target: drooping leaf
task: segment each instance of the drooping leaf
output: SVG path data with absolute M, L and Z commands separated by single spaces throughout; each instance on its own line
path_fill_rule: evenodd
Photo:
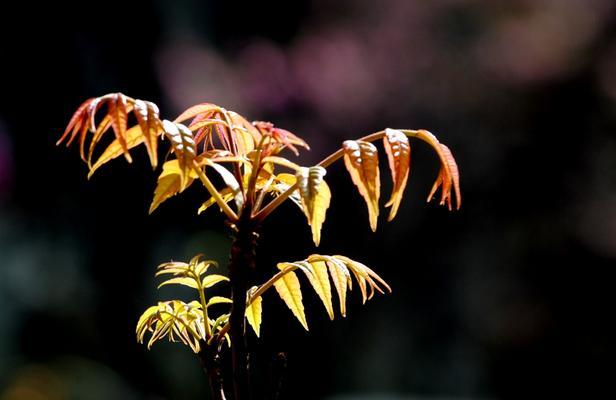
M 128 148 L 125 136 L 127 128 L 128 117 L 127 100 L 125 96 L 121 93 L 118 93 L 108 101 L 109 113 L 111 116 L 111 125 L 116 137 L 116 139 L 120 145 L 123 153 L 128 162 L 132 162 L 132 159 L 128 151 Z
M 89 116 L 88 112 L 90 104 L 96 99 L 90 98 L 85 101 L 80 105 L 71 118 L 64 132 L 55 145 L 59 145 L 68 138 L 66 142 L 67 147 L 77 138 L 79 138 L 80 148 L 80 154 L 83 161 L 85 162 L 86 160 L 84 148 L 86 135 L 89 127 Z
M 331 287 L 328 276 L 327 266 L 325 262 L 320 260 L 300 262 L 298 264 L 309 267 L 307 268 L 301 268 L 304 272 L 309 281 L 322 302 L 331 320 L 334 320 L 334 313 L 332 303 Z
M 148 327 L 147 325 L 147 321 L 158 312 L 159 308 L 157 304 L 156 306 L 152 306 L 147 309 L 140 317 L 137 324 L 136 329 L 136 333 L 138 342 L 143 342 L 143 339 Z
M 377 274 L 365 265 L 342 255 L 335 255 L 331 257 L 343 262 L 344 262 L 348 269 L 354 274 L 362 292 L 362 299 L 364 303 L 367 300 L 371 299 L 375 291 L 383 294 L 385 290 L 391 292 L 390 286 Z M 367 286 L 370 290 L 370 294 L 368 296 L 366 290 Z
M 137 124 L 124 133 L 124 144 L 121 144 L 116 138 L 104 151 L 91 168 L 88 174 L 88 179 L 92 176 L 96 170 L 106 163 L 120 156 L 130 149 L 144 142 L 144 137 L 140 126 Z
M 350 272 L 344 263 L 330 256 L 312 255 L 308 257 L 308 261 L 314 265 L 317 262 L 325 262 L 329 271 L 332 280 L 338 296 L 341 316 L 346 317 L 346 297 L 347 285 L 350 289 L 351 279 Z
M 430 132 L 426 130 L 419 130 L 415 131 L 405 131 L 405 135 L 419 138 L 429 144 L 436 152 L 441 162 L 441 166 L 439 173 L 427 200 L 430 201 L 438 188 L 442 185 L 442 191 L 440 203 L 442 205 L 447 204 L 449 209 L 452 210 L 451 201 L 451 189 L 453 186 L 456 197 L 456 209 L 459 209 L 461 205 L 461 197 L 459 181 L 459 171 L 455 160 L 451 152 L 448 147 L 440 143 L 436 137 Z
M 380 194 L 380 184 L 377 149 L 372 143 L 359 140 L 348 140 L 343 143 L 344 159 L 345 165 L 354 183 L 367 204 L 371 229 L 376 230 L 379 211 L 378 203 Z
M 438 188 L 442 185 L 442 190 L 440 204 L 442 205 L 447 204 L 450 211 L 452 209 L 451 200 L 451 188 L 453 186 L 457 201 L 456 208 L 459 209 L 461 202 L 461 196 L 459 186 L 459 173 L 457 165 L 448 147 L 442 144 L 440 144 L 442 151 L 443 157 L 445 160 L 445 165 L 441 165 L 438 176 L 434 184 L 428 197 L 428 201 L 430 201 Z
M 400 131 L 388 128 L 383 139 L 385 148 L 392 177 L 393 185 L 392 191 L 390 199 L 385 205 L 391 208 L 388 221 L 392 221 L 396 214 L 403 196 L 404 190 L 406 186 L 410 168 L 410 164 L 411 158 L 409 141 L 406 135 Z
M 252 287 L 248 292 L 248 296 L 247 296 L 250 301 L 246 308 L 245 315 L 250 326 L 251 326 L 257 337 L 260 337 L 260 327 L 262 320 L 262 299 L 260 295 L 252 299 L 252 293 L 256 292 L 257 287 Z
M 296 145 L 302 147 L 308 150 L 310 149 L 307 143 L 294 134 L 286 130 L 275 127 L 272 123 L 261 121 L 254 121 L 253 124 L 260 132 L 263 136 L 269 136 L 274 139 L 274 143 L 281 145 L 276 148 L 271 148 L 271 153 L 276 154 L 285 147 L 289 148 L 295 155 L 299 155 Z
M 134 114 L 143 133 L 144 141 L 152 167 L 155 168 L 158 164 L 157 146 L 158 142 L 159 122 L 159 111 L 157 106 L 154 103 L 136 99 L 134 105 Z
M 292 271 L 283 274 L 281 278 L 274 282 L 274 286 L 279 296 L 306 330 L 308 330 L 307 322 L 304 311 L 304 307 L 302 301 L 302 295 L 299 281 L 296 274 Z M 279 264 L 279 269 L 284 270 L 289 267 L 284 264 Z
M 322 167 L 316 165 L 315 167 L 303 168 L 297 171 L 296 177 L 299 188 L 303 210 L 307 218 L 312 231 L 313 240 L 316 246 L 319 246 L 321 229 L 326 217 L 326 211 L 329 206 L 331 197 L 331 193 L 328 186 L 322 177 L 326 174 L 326 170 Z
M 152 202 L 149 209 L 150 214 L 164 201 L 182 191 L 182 187 L 181 183 L 182 179 L 182 172 L 180 168 L 178 159 L 166 161 L 163 165 L 163 170 L 159 177 L 158 176 L 157 184 Z M 196 177 L 196 175 L 192 170 L 188 175 L 186 185 L 184 189 L 192 183 Z
M 201 307 L 199 303 L 194 301 L 187 304 L 178 300 L 171 300 L 173 301 L 160 302 L 155 306 L 148 308 L 141 317 L 137 325 L 136 333 L 138 342 L 143 343 L 145 334 L 149 331 L 151 335 L 147 345 L 148 349 L 157 341 L 167 336 L 170 341 L 176 341 L 176 338 L 191 348 L 193 352 L 198 353 L 200 350 L 200 340 L 206 339 L 203 327 L 204 322 Z
M 174 153 L 178 161 L 181 174 L 181 188 L 184 189 L 187 185 L 189 172 L 192 168 L 192 162 L 196 155 L 196 147 L 192 133 L 187 127 L 181 124 L 171 122 L 167 120 L 163 120 L 162 123 L 165 136 L 169 139 L 173 153 Z
M 338 255 L 332 256 L 313 254 L 303 261 L 278 263 L 278 267 L 281 271 L 259 287 L 262 292 L 274 286 L 280 296 L 304 326 L 305 319 L 300 287 L 300 283 L 294 271 L 298 269 L 302 270 L 325 307 L 330 318 L 334 319 L 334 312 L 332 302 L 332 289 L 328 278 L 331 277 L 338 295 L 341 315 L 346 316 L 346 306 L 347 290 L 352 290 L 352 276 L 356 280 L 361 292 L 363 303 L 372 298 L 375 292 L 383 293 L 392 291 L 388 284 L 372 270 L 363 264 L 346 257 Z

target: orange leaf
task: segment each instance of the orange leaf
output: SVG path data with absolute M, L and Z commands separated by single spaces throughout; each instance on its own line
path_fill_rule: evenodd
M 159 118 L 158 107 L 153 103 L 140 100 L 135 100 L 134 109 L 134 114 L 140 127 L 141 127 L 144 137 L 144 141 L 152 167 L 155 168 L 158 162 L 157 151 L 158 137 L 158 122 Z
M 452 210 L 451 201 L 451 189 L 454 188 L 456 199 L 456 209 L 459 209 L 461 205 L 461 196 L 459 184 L 459 171 L 455 160 L 449 148 L 439 142 L 433 134 L 425 130 L 419 130 L 413 135 L 423 140 L 431 145 L 437 153 L 441 162 L 441 167 L 427 200 L 430 201 L 438 188 L 442 186 L 442 190 L 440 204 L 442 205 L 447 204 L 449 209 Z
M 405 134 L 399 131 L 387 128 L 383 139 L 385 151 L 386 151 L 391 172 L 393 184 L 392 193 L 390 199 L 385 205 L 391 208 L 388 221 L 392 221 L 396 214 L 403 196 L 403 193 L 406 186 L 410 168 L 410 160 L 411 160 L 409 140 Z
M 81 149 L 81 157 L 85 162 L 84 146 L 85 138 L 88 127 L 88 110 L 90 105 L 94 100 L 94 98 L 90 98 L 83 102 L 75 112 L 71 118 L 62 136 L 56 143 L 56 145 L 60 145 L 69 135 L 70 131 L 70 137 L 66 143 L 67 148 L 78 135 Z
M 117 139 L 108 146 L 90 169 L 87 177 L 90 178 L 96 170 L 106 163 L 124 154 L 124 149 Z M 126 132 L 125 137 L 125 145 L 127 150 L 137 146 L 143 142 L 144 138 L 139 125 L 135 125 Z
M 209 113 L 222 110 L 219 106 L 209 103 L 201 103 L 191 107 L 186 110 L 176 118 L 173 122 L 178 123 L 193 118 L 197 116 L 205 113 Z
M 380 193 L 380 181 L 378 163 L 378 156 L 376 147 L 371 143 L 359 140 L 348 140 L 343 143 L 344 159 L 345 165 L 351 176 L 352 180 L 365 200 L 368 208 L 370 224 L 372 231 L 376 230 L 379 211 L 378 204 Z
M 183 190 L 181 186 L 182 179 L 182 175 L 178 160 L 169 160 L 163 164 L 163 170 L 157 180 L 157 184 L 152 202 L 149 209 L 150 214 L 163 202 Z M 188 182 L 186 186 L 187 187 L 192 183 L 197 176 L 193 173 L 191 173 L 188 178 Z
M 123 94 L 119 93 L 114 97 L 116 98 L 109 101 L 109 113 L 111 116 L 111 125 L 117 139 L 122 148 L 124 156 L 128 162 L 132 162 L 132 159 L 128 151 L 125 135 L 126 134 L 128 117 L 127 112 L 127 105 L 126 98 Z
M 167 120 L 163 120 L 163 129 L 166 136 L 169 140 L 173 151 L 177 159 L 182 175 L 182 191 L 187 185 L 187 179 L 188 173 L 192 166 L 191 164 L 196 154 L 196 148 L 192 133 L 187 127 L 181 124 L 171 122 Z

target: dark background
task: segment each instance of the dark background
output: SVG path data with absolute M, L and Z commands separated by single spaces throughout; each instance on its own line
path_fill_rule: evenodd
M 265 299 L 263 342 L 268 349 L 289 351 L 289 366 L 283 399 L 493 398 L 498 399 L 554 398 L 568 393 L 591 399 L 614 392 L 615 333 L 613 301 L 616 270 L 616 24 L 613 0 L 420 1 L 338 1 L 330 0 L 253 2 L 177 0 L 148 3 L 125 2 L 21 4 L 1 12 L 0 139 L 0 399 L 207 399 L 207 387 L 196 358 L 182 345 L 162 343 L 149 352 L 133 338 L 137 317 L 150 303 L 187 293 L 155 289 L 154 266 L 171 259 L 183 260 L 201 251 L 225 264 L 228 242 L 221 218 L 214 210 L 195 216 L 204 194 L 197 189 L 165 203 L 151 216 L 146 215 L 156 178 L 142 153 L 130 168 L 121 159 L 88 182 L 76 149 L 64 150 L 53 146 L 74 110 L 86 98 L 116 91 L 156 102 L 169 120 L 194 102 L 210 101 L 240 112 L 250 119 L 270 120 L 304 137 L 313 147 L 301 163 L 313 164 L 347 140 L 387 127 L 428 128 L 453 150 L 462 171 L 463 210 L 453 213 L 424 201 L 438 170 L 437 158 L 423 143 L 413 145 L 413 168 L 401 210 L 392 224 L 381 218 L 377 234 L 370 233 L 364 204 L 339 163 L 326 176 L 334 194 L 318 253 L 345 254 L 372 267 L 393 285 L 394 293 L 361 306 L 354 291 L 347 318 L 329 322 L 315 296 L 304 290 L 311 330 L 308 335 L 274 296 Z M 269 220 L 261 240 L 260 266 L 273 269 L 277 261 L 301 259 L 315 251 L 303 216 L 290 204 Z M 383 197 L 389 196 L 389 173 L 383 163 Z

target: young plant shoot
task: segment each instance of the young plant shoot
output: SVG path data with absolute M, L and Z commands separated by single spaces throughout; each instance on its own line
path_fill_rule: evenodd
M 262 295 L 272 287 L 302 326 L 308 331 L 308 324 L 302 299 L 301 283 L 303 278 L 316 293 L 330 319 L 338 312 L 345 317 L 347 293 L 356 285 L 364 302 L 377 293 L 391 292 L 390 286 L 366 265 L 341 255 L 312 254 L 299 261 L 280 261 L 277 266 L 255 265 L 256 243 L 260 226 L 286 200 L 292 201 L 306 217 L 314 243 L 318 246 L 332 193 L 325 179 L 327 168 L 341 158 L 367 207 L 370 228 L 375 232 L 379 215 L 380 177 L 377 145 L 380 141 L 386 153 L 393 183 L 392 192 L 385 206 L 390 208 L 388 221 L 395 217 L 401 203 L 410 169 L 411 149 L 409 138 L 423 140 L 434 149 L 440 160 L 440 170 L 428 197 L 429 202 L 440 188 L 440 205 L 458 209 L 461 203 L 458 168 L 450 150 L 427 130 L 386 129 L 355 140 L 345 140 L 339 148 L 316 165 L 305 166 L 286 157 L 288 153 L 298 157 L 300 150 L 309 150 L 308 144 L 297 135 L 266 122 L 249 122 L 240 114 L 209 103 L 198 104 L 186 110 L 173 121 L 161 119 L 158 107 L 152 102 L 131 98 L 119 92 L 87 100 L 76 110 L 58 144 L 78 144 L 82 160 L 89 166 L 88 178 L 109 161 L 122 157 L 132 163 L 130 151 L 138 146 L 146 149 L 153 170 L 162 164 L 149 212 L 153 212 L 164 202 L 196 183 L 205 189 L 204 203 L 196 210 L 199 214 L 214 205 L 221 210 L 233 232 L 228 277 L 215 273 L 216 263 L 199 254 L 187 262 L 168 262 L 159 266 L 155 275 L 164 280 L 158 285 L 183 285 L 195 290 L 194 300 L 187 303 L 179 300 L 162 301 L 148 308 L 139 319 L 136 330 L 137 340 L 149 347 L 162 338 L 183 343 L 199 356 L 207 373 L 214 399 L 248 400 L 252 395 L 246 348 L 246 321 L 256 336 L 260 335 L 263 307 Z M 222 346 L 230 346 L 233 373 L 223 381 L 220 364 Z M 264 282 L 250 281 L 255 268 L 273 270 L 271 278 Z M 229 297 L 211 296 L 209 288 L 225 282 L 230 286 Z M 100 152 L 99 145 L 108 132 L 114 133 L 109 145 Z M 164 146 L 168 156 L 161 161 L 159 148 Z M 218 188 L 213 182 L 223 183 Z

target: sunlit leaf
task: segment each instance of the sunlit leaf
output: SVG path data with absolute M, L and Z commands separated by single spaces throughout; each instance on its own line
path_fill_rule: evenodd
M 229 278 L 225 276 L 216 274 L 212 274 L 204 277 L 202 281 L 202 285 L 204 288 L 208 288 L 213 286 L 218 283 L 224 281 L 229 281 Z
M 252 293 L 258 288 L 252 287 L 248 292 L 248 297 L 251 301 L 246 307 L 245 315 L 249 324 L 254 331 L 257 337 L 261 336 L 260 335 L 260 327 L 262 320 L 262 299 L 260 295 L 252 299 Z
M 85 101 L 80 105 L 71 118 L 63 134 L 55 145 L 59 145 L 68 138 L 66 142 L 67 147 L 77 138 L 79 138 L 80 148 L 80 154 L 83 161 L 86 161 L 85 153 L 84 149 L 86 136 L 89 128 L 89 116 L 88 112 L 90 104 L 96 99 L 90 98 Z
M 178 159 L 166 161 L 163 165 L 163 170 L 159 177 L 158 176 L 157 184 L 152 202 L 149 209 L 150 214 L 164 201 L 182 191 L 182 173 Z M 186 179 L 187 179 L 186 187 L 190 186 L 196 177 L 195 173 L 191 171 Z
M 185 126 L 181 124 L 171 122 L 167 120 L 162 121 L 165 136 L 169 139 L 172 150 L 176 157 L 181 174 L 181 189 L 185 188 L 188 184 L 188 178 L 189 172 L 192 168 L 192 162 L 196 155 L 196 148 L 192 132 Z
M 457 165 L 448 147 L 442 144 L 440 144 L 446 165 L 441 165 L 438 176 L 434 184 L 428 197 L 428 201 L 430 201 L 438 188 L 442 185 L 442 191 L 440 203 L 442 205 L 447 204 L 450 211 L 452 209 L 451 200 L 451 189 L 453 185 L 457 201 L 456 208 L 459 209 L 461 202 L 461 196 L 459 186 L 459 173 Z
M 241 186 L 235 177 L 231 172 L 221 165 L 206 158 L 204 161 L 206 165 L 211 167 L 220 175 L 227 186 L 231 191 L 237 207 L 239 209 L 243 206 L 244 202 L 244 198 Z
M 302 268 L 302 269 L 317 294 L 322 302 L 331 320 L 334 320 L 334 313 L 332 303 L 331 287 L 328 276 L 328 272 L 326 262 L 319 260 L 310 262 L 309 261 L 296 263 L 307 265 L 308 269 Z
M 437 138 L 430 132 L 426 130 L 420 130 L 416 131 L 404 131 L 409 136 L 416 137 L 431 145 L 439 157 L 441 162 L 441 167 L 432 189 L 426 201 L 430 201 L 438 188 L 442 186 L 442 190 L 440 202 L 441 205 L 447 204 L 448 208 L 452 210 L 451 199 L 451 190 L 453 186 L 456 197 L 456 209 L 460 209 L 462 197 L 461 199 L 459 180 L 459 171 L 455 160 L 449 148 L 439 142 Z
M 221 109 L 220 107 L 214 104 L 208 103 L 201 103 L 191 107 L 186 110 L 176 118 L 173 122 L 179 123 L 195 117 L 202 114 L 208 114 L 208 113 L 220 111 Z
M 234 199 L 235 196 L 231 189 L 227 187 L 225 187 L 219 191 L 221 196 L 226 203 Z M 196 213 L 200 214 L 216 203 L 216 199 L 213 197 L 211 197 L 201 205 Z
M 153 103 L 141 100 L 135 100 L 134 107 L 134 114 L 143 133 L 144 141 L 152 167 L 155 168 L 158 163 L 157 149 L 159 126 L 159 111 L 157 106 Z
M 122 152 L 128 161 L 131 162 L 132 160 L 128 151 L 127 142 L 125 136 L 127 128 L 128 117 L 127 108 L 127 99 L 123 94 L 119 93 L 108 101 L 109 113 L 111 116 L 111 125 L 116 137 L 116 139 L 122 148 Z
M 399 131 L 387 128 L 383 139 L 384 145 L 387 155 L 393 183 L 392 193 L 390 199 L 386 204 L 387 207 L 391 207 L 390 213 L 387 221 L 390 221 L 394 218 L 396 214 L 403 196 L 409 174 L 411 157 L 409 140 L 405 134 Z
M 194 264 L 194 271 L 197 276 L 200 276 L 206 273 L 209 267 L 212 266 L 217 267 L 218 263 L 212 260 L 203 260 L 205 261 L 200 261 Z
M 96 170 L 106 163 L 118 157 L 130 149 L 144 142 L 144 137 L 140 126 L 136 125 L 125 132 L 124 139 L 124 146 L 116 139 L 108 146 L 90 169 L 88 175 L 88 179 L 92 176 Z
M 198 302 L 193 301 L 188 304 L 178 300 L 170 300 L 172 301 L 159 302 L 158 305 L 148 308 L 141 317 L 137 325 L 136 333 L 138 342 L 143 343 L 145 334 L 150 331 L 151 337 L 147 344 L 148 350 L 157 341 L 167 336 L 170 342 L 178 339 L 191 348 L 193 352 L 198 353 L 200 350 L 200 341 L 205 338 L 204 324 L 201 307 Z
M 380 194 L 380 184 L 377 149 L 372 143 L 358 140 L 356 141 L 348 140 L 343 143 L 344 159 L 345 165 L 351 176 L 352 180 L 365 200 L 368 208 L 370 224 L 372 231 L 376 230 L 379 211 L 378 203 Z
M 288 173 L 281 173 L 275 176 L 275 184 L 272 185 L 271 188 L 276 194 L 281 194 L 285 192 L 296 183 L 297 179 L 296 176 Z M 303 211 L 303 207 L 301 201 L 301 196 L 299 190 L 295 190 L 288 198 L 292 201 Z
M 171 284 L 177 284 L 187 286 L 195 289 L 199 288 L 196 282 L 193 278 L 185 277 L 178 277 L 176 278 L 172 278 L 163 282 L 157 286 L 159 287 L 157 288 Z
M 226 297 L 218 296 L 213 296 L 207 301 L 207 305 L 208 307 L 216 304 L 231 304 L 232 302 L 232 300 Z
M 292 271 L 283 274 L 281 278 L 274 282 L 274 286 L 278 294 L 302 325 L 307 331 L 308 329 L 307 321 L 304 312 L 304 307 L 302 301 L 302 295 L 299 281 L 296 274 Z M 279 264 L 279 269 L 285 269 L 285 264 Z
M 331 193 L 328 186 L 322 177 L 326 174 L 326 170 L 322 167 L 316 165 L 315 167 L 303 168 L 297 171 L 296 177 L 299 188 L 303 210 L 311 227 L 314 244 L 318 246 L 320 241 L 321 228 L 326 216 L 326 211 L 329 206 L 331 197 Z

